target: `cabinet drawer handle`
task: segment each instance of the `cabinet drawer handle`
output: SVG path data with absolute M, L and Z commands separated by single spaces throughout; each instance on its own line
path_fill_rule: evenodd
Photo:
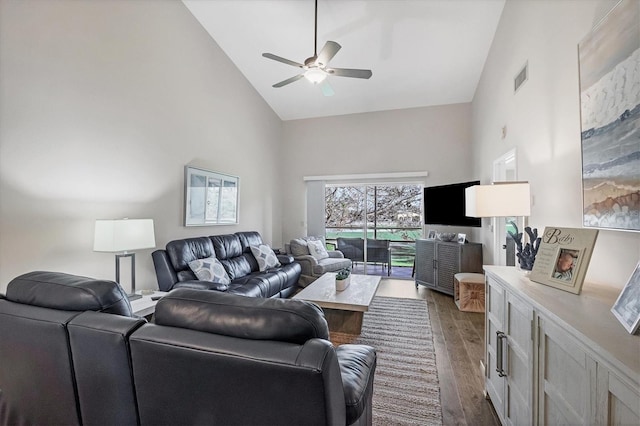
M 505 332 L 500 331 L 496 331 L 497 341 L 496 352 L 497 352 L 496 356 L 497 358 L 496 367 L 496 371 L 499 377 L 505 377 L 506 373 L 503 367 L 503 347 L 506 336 Z

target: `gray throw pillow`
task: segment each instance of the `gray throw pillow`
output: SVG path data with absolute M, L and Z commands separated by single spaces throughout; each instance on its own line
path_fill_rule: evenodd
M 280 266 L 278 259 L 274 252 L 267 244 L 262 244 L 257 246 L 250 246 L 251 251 L 258 263 L 260 271 L 264 271 L 270 268 Z
M 291 254 L 295 257 L 296 256 L 310 255 L 306 239 L 298 238 L 291 240 L 290 245 Z
M 223 284 L 230 284 L 231 282 L 230 278 L 220 261 L 214 257 L 209 257 L 211 258 L 199 259 L 189 262 L 189 266 L 199 280 L 206 281 L 210 281 Z
M 308 248 L 311 255 L 318 260 L 320 260 L 330 257 L 322 241 L 318 240 L 308 240 Z

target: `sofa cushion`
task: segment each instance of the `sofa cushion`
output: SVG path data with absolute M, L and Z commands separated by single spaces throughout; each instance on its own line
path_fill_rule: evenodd
M 291 253 L 294 257 L 299 256 L 309 255 L 310 253 L 308 247 L 307 241 L 302 238 L 298 238 L 290 241 L 290 247 Z
M 72 311 L 94 311 L 114 314 L 133 317 L 130 304 L 126 294 L 119 284 L 113 281 L 95 279 L 63 273 L 43 271 L 35 271 L 18 276 L 9 283 L 6 292 L 6 299 L 13 302 L 53 309 Z
M 250 251 L 249 248 L 251 246 L 255 246 L 263 244 L 262 237 L 258 232 L 252 231 L 245 231 L 243 232 L 238 232 L 234 234 L 237 235 L 245 253 Z
M 189 267 L 189 263 L 194 260 L 215 257 L 214 248 L 211 240 L 206 237 L 197 237 L 171 241 L 166 246 L 166 250 L 173 267 L 177 273 L 184 271 L 188 271 L 186 279 L 191 279 L 195 278 L 192 273 Z
M 189 263 L 189 266 L 200 281 L 210 281 L 228 285 L 231 281 L 226 271 L 221 263 L 214 257 L 203 259 L 198 259 Z
M 211 236 L 210 239 L 213 245 L 215 252 L 215 257 L 224 264 L 225 260 L 231 259 L 243 255 L 243 247 L 238 235 L 234 234 L 227 234 L 223 235 L 219 235 Z
M 328 258 L 329 255 L 322 241 L 318 240 L 309 240 L 307 242 L 310 255 L 319 260 Z
M 314 266 L 313 275 L 319 276 L 327 272 L 336 272 L 342 269 L 347 268 L 351 268 L 351 260 L 344 258 L 327 258 L 325 259 L 318 260 L 318 265 Z
M 299 344 L 314 338 L 329 339 L 328 324 L 321 308 L 310 302 L 288 299 L 278 299 L 242 296 L 234 294 L 186 289 L 176 289 L 161 299 L 156 306 L 154 317 L 156 324 L 184 328 L 246 339 L 282 341 Z
M 279 260 L 273 250 L 268 245 L 264 244 L 256 245 L 249 246 L 251 251 L 258 263 L 260 271 L 266 271 L 267 269 L 280 266 Z

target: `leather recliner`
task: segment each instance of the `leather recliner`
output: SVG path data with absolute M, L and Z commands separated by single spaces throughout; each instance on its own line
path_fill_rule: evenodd
M 159 301 L 156 307 L 155 323 L 146 325 L 133 333 L 130 339 L 133 370 L 142 424 L 305 425 L 371 425 L 373 384 L 377 354 L 372 347 L 363 345 L 342 345 L 335 348 L 329 341 L 327 324 L 322 310 L 316 304 L 295 300 L 255 298 L 217 292 L 206 292 L 189 289 L 177 289 Z
M 239 233 L 176 240 L 169 242 L 164 249 L 157 250 L 152 253 L 159 289 L 165 291 L 181 288 L 224 291 L 229 293 L 257 297 L 290 297 L 297 289 L 302 268 L 291 256 L 277 255 L 280 266 L 259 272 L 259 266 L 249 247 L 264 244 L 259 232 L 237 232 Z M 203 259 L 215 256 L 222 264 L 231 280 L 230 284 L 198 280 L 188 264 L 195 259 Z
M 27 424 L 62 424 L 66 425 L 89 424 L 138 424 L 133 384 L 129 368 L 128 335 L 147 321 L 132 317 L 131 307 L 125 292 L 117 283 L 55 272 L 35 271 L 20 276 L 9 282 L 5 296 L 0 295 L 0 425 Z

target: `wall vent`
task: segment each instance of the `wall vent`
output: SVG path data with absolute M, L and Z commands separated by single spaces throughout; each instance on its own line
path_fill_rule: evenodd
M 528 79 L 528 62 L 527 62 L 514 78 L 514 93 L 516 93 L 519 89 Z

